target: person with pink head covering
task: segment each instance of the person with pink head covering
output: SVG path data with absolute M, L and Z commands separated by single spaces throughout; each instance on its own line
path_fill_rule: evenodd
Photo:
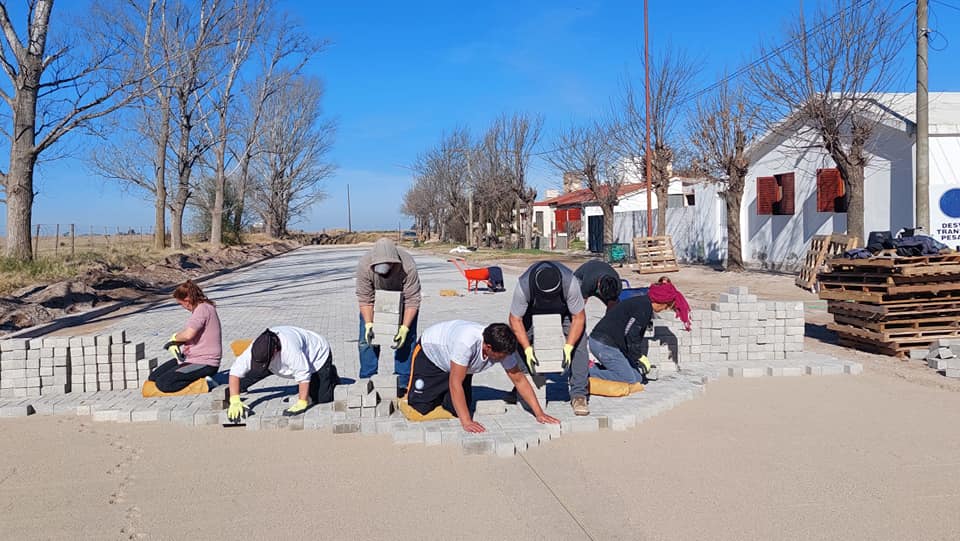
M 676 288 L 668 278 L 662 277 L 655 283 L 650 285 L 648 292 L 648 297 L 654 306 L 655 311 L 660 311 L 667 308 L 673 309 L 676 315 L 684 324 L 685 330 L 691 331 L 690 308 L 685 298 Z M 658 304 L 664 307 L 657 309 Z

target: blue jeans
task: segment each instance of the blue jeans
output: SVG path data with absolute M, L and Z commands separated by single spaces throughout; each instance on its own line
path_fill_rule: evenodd
M 630 362 L 619 349 L 590 338 L 589 343 L 590 350 L 599 362 L 604 365 L 602 369 L 595 365 L 589 368 L 589 376 L 606 380 L 624 382 L 632 384 L 640 380 L 641 376 L 638 370 L 634 368 Z
M 417 323 L 419 314 L 416 315 L 410 326 L 406 341 L 401 347 L 394 351 L 395 373 L 398 377 L 398 387 L 405 387 L 409 380 L 411 360 L 413 348 L 417 341 Z M 378 360 L 379 347 L 375 347 L 366 341 L 365 325 L 362 315 L 359 315 L 359 333 L 358 348 L 360 364 L 359 378 L 368 378 L 378 373 L 379 358 Z

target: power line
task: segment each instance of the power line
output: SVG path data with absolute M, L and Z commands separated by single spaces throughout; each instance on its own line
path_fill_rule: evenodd
M 802 39 L 806 39 L 819 32 L 836 22 L 846 13 L 854 10 L 873 0 L 858 0 L 849 7 L 841 10 L 826 19 L 800 36 L 794 38 L 747 64 L 739 68 L 732 73 L 701 89 L 680 99 L 677 106 L 683 105 L 702 96 L 747 73 L 776 55 L 785 51 L 797 43 Z M 564 150 L 574 147 L 570 146 L 561 146 L 531 154 L 531 156 L 540 156 L 554 153 L 560 150 Z M 899 7 L 892 15 L 896 16 L 907 7 L 914 5 L 912 0 Z M 939 4 L 943 4 L 942 0 L 931 0 Z M 960 10 L 956 7 L 947 5 L 949 7 Z

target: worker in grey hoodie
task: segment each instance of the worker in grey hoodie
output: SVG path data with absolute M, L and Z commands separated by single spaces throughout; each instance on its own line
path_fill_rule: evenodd
M 381 238 L 374 245 L 372 250 L 359 259 L 356 277 L 356 291 L 360 311 L 358 348 L 360 361 L 359 378 L 368 378 L 378 373 L 378 350 L 372 345 L 375 295 L 376 290 L 401 291 L 401 324 L 391 346 L 394 350 L 395 372 L 398 377 L 398 386 L 406 385 L 409 378 L 413 345 L 417 342 L 417 324 L 419 307 L 421 302 L 421 288 L 415 261 L 409 253 L 397 247 L 391 239 Z M 401 397 L 405 389 L 400 388 Z

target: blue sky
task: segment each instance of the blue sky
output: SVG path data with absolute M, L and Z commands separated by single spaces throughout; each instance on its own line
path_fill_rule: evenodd
M 461 125 L 480 133 L 499 113 L 517 111 L 542 114 L 545 119 L 543 149 L 549 148 L 552 135 L 564 124 L 604 114 L 627 73 L 642 83 L 642 1 L 542 2 L 512 1 L 458 2 L 325 2 L 285 0 L 280 4 L 317 37 L 331 39 L 332 45 L 310 65 L 307 71 L 322 78 L 326 84 L 325 111 L 340 125 L 331 158 L 339 170 L 325 185 L 329 196 L 293 227 L 311 231 L 347 226 L 346 185 L 350 186 L 354 229 L 385 229 L 410 222 L 399 211 L 403 194 L 412 182 L 408 168 L 418 154 L 437 142 L 444 131 Z M 670 43 L 702 61 L 704 67 L 695 85 L 698 90 L 753 59 L 759 39 L 774 39 L 798 3 L 753 0 L 665 2 L 650 1 L 651 46 L 655 50 Z M 151 226 L 153 205 L 140 193 L 125 192 L 116 184 L 96 177 L 82 161 L 67 158 L 44 164 L 38 171 L 34 224 L 76 223 L 82 232 L 88 228 Z M 936 32 L 930 54 L 930 88 L 934 91 L 960 91 L 960 0 L 932 0 L 930 25 Z M 557 175 L 545 164 L 536 162 L 530 176 L 540 192 L 557 184 Z

